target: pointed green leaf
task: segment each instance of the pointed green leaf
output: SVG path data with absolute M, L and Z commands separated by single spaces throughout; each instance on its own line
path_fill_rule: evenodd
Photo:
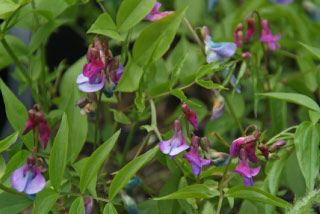
M 213 188 L 210 187 L 204 184 L 194 184 L 181 189 L 175 192 L 163 197 L 159 198 L 155 198 L 154 200 L 164 200 L 177 199 L 196 198 L 210 198 L 215 197 L 220 195 L 219 191 L 217 189 Z
M 63 178 L 64 173 L 66 166 L 67 159 L 68 141 L 68 136 L 69 130 L 67 117 L 65 113 L 64 112 L 62 119 L 59 129 L 53 143 L 53 147 L 52 148 L 49 160 L 49 174 L 50 180 L 52 185 L 56 191 L 60 191 L 60 185 Z
M 138 89 L 141 77 L 143 73 L 143 70 L 130 59 L 128 63 L 125 67 L 124 73 L 123 74 L 118 84 L 115 89 L 115 91 L 126 92 L 132 92 Z
M 114 120 L 122 124 L 130 124 L 131 122 L 129 118 L 122 112 L 118 111 L 114 109 L 111 109 L 111 112 L 112 110 L 114 116 Z
M 155 147 L 137 158 L 131 161 L 122 168 L 116 175 L 112 181 L 112 182 L 109 189 L 109 199 L 112 200 L 117 194 L 127 183 L 130 179 L 139 169 L 152 160 L 159 150 L 159 146 L 155 146 Z
M 85 214 L 85 211 L 84 202 L 82 197 L 79 197 L 75 200 L 74 200 L 72 204 L 70 209 L 69 214 Z
M 147 15 L 152 9 L 156 2 L 155 0 L 124 0 L 120 6 L 120 7 L 117 14 L 117 21 L 116 19 L 118 30 L 119 32 L 123 32 L 127 31 L 137 24 L 144 18 L 147 16 Z
M 207 81 L 199 79 L 196 80 L 196 81 L 198 85 L 199 85 L 204 88 L 209 89 L 226 89 L 228 88 L 224 88 L 222 85 L 215 83 L 212 81 L 211 80 Z
M 118 214 L 117 210 L 115 208 L 111 203 L 107 203 L 105 207 L 104 206 L 103 214 Z
M 314 187 L 316 178 L 318 174 L 320 165 L 320 158 L 319 160 L 320 153 L 319 149 L 320 137 L 320 125 L 318 124 L 314 125 L 310 122 L 307 121 L 300 124 L 296 131 L 295 135 L 294 140 L 298 162 L 301 170 L 306 182 L 307 189 L 311 191 Z
M 6 138 L 0 141 L 0 153 L 8 149 L 11 145 L 15 143 L 18 137 L 18 132 L 16 132 L 12 134 Z
M 185 61 L 189 53 L 190 52 L 187 52 L 182 56 L 180 58 L 173 69 L 170 81 L 169 82 L 169 86 L 171 90 L 178 81 L 180 74 L 181 71 L 183 67 Z
M 183 8 L 153 23 L 144 30 L 137 39 L 133 47 L 133 58 L 136 63 L 141 66 L 145 65 L 149 62 L 150 56 L 154 60 L 159 58 L 169 49 L 170 45 L 174 38 L 181 21 L 186 10 L 186 8 Z
M 118 130 L 114 135 L 105 142 L 97 149 L 93 152 L 89 159 L 86 163 L 80 177 L 80 190 L 83 194 L 84 193 L 92 179 L 94 178 L 98 171 L 101 166 L 113 148 L 120 134 L 120 130 Z
M 308 96 L 296 93 L 291 93 L 275 92 L 271 92 L 269 93 L 260 93 L 256 95 L 259 95 L 269 97 L 286 101 L 298 104 L 307 108 L 315 111 L 320 112 L 320 109 L 317 103 L 309 97 Z
M 235 84 L 233 87 L 234 89 L 233 88 L 233 93 L 235 92 L 237 88 L 240 83 L 240 82 L 242 79 L 245 73 L 247 66 L 247 65 L 246 61 L 243 61 L 240 68 Z
M 27 208 L 32 205 L 33 201 L 29 199 L 26 197 L 5 192 L 2 192 L 0 195 L 0 213 L 7 214 L 15 214 L 19 213 Z
M 109 14 L 103 12 L 91 26 L 87 33 L 91 33 L 103 35 L 111 38 L 117 40 L 121 41 L 123 40 L 121 36 L 118 34 L 116 26 Z
M 301 42 L 299 42 L 299 44 L 311 53 L 315 55 L 319 60 L 320 58 L 320 48 L 313 47 L 308 45 Z
M 0 11 L 0 15 L 3 15 L 14 11 L 18 9 L 20 5 L 11 0 L 0 0 L 0 6 L 1 4 Z
M 33 214 L 47 214 L 52 208 L 59 197 L 59 194 L 52 190 L 53 189 L 45 188 L 45 189 L 38 193 L 37 192 L 36 199 L 34 202 Z
M 28 120 L 28 116 L 27 111 L 25 107 L 16 97 L 0 78 L 0 87 L 5 106 L 6 114 L 9 121 L 13 128 L 17 131 L 19 131 L 19 134 L 22 140 L 29 150 L 32 150 L 33 146 L 33 136 L 32 132 L 29 133 L 25 135 L 22 135 L 24 129 L 27 121 Z
M 171 91 L 170 94 L 171 94 L 182 100 L 189 105 L 194 105 L 200 107 L 202 106 L 200 105 L 199 104 L 192 101 L 187 98 L 183 91 L 178 89 L 175 89 Z
M 239 198 L 250 200 L 264 203 L 269 204 L 283 208 L 288 208 L 286 207 L 292 206 L 289 203 L 284 200 L 264 191 L 255 187 L 249 186 L 251 187 L 238 186 L 231 188 L 225 195 L 226 197 L 230 197 Z

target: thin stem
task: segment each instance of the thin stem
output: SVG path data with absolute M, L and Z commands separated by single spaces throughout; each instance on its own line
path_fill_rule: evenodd
M 103 12 L 104 13 L 106 13 L 106 10 L 101 2 L 102 1 L 97 1 L 97 2 L 99 6 Z
M 184 21 L 186 24 L 188 28 L 191 32 L 191 33 L 199 46 L 204 55 L 206 55 L 205 52 L 203 45 L 200 40 L 198 36 L 194 30 L 190 23 L 186 17 L 184 17 Z
M 84 197 L 88 197 L 94 199 L 98 201 L 103 201 L 108 203 L 112 202 L 110 200 L 102 198 L 103 197 L 95 197 L 91 195 L 82 194 L 80 193 L 64 192 L 59 192 L 62 194 L 70 196 L 75 196 Z
M 232 156 L 229 160 L 229 161 L 224 171 L 223 175 L 219 184 L 219 190 L 220 194 L 218 204 L 216 213 L 219 214 L 220 214 L 221 206 L 222 206 L 222 202 L 224 197 L 223 193 L 224 181 L 226 177 L 228 170 L 232 161 Z
M 282 131 L 273 137 L 264 144 L 268 145 L 272 143 L 272 142 L 283 134 L 290 131 L 290 130 L 295 129 L 299 126 L 292 126 Z
M 98 138 L 99 132 L 98 134 L 99 126 L 99 114 L 100 110 L 99 112 L 100 109 L 99 109 L 101 101 L 102 94 L 102 90 L 100 90 L 98 99 L 97 104 L 96 116 L 95 131 L 95 140 L 94 145 L 97 146 L 99 145 L 98 140 L 99 142 L 99 136 Z
M 136 124 L 136 122 L 134 122 L 131 128 L 125 143 L 124 150 L 122 156 L 121 165 L 124 165 L 126 160 L 127 154 L 131 146 L 132 140 L 133 140 L 136 129 L 137 122 Z
M 287 84 L 287 83 L 295 80 L 305 75 L 314 71 L 315 71 L 320 68 L 320 65 L 316 65 L 318 66 L 315 66 L 305 71 L 292 76 L 286 79 L 282 80 L 282 84 Z
M 36 126 L 34 130 L 34 145 L 33 156 L 35 157 L 36 165 L 40 165 L 38 164 L 38 160 L 37 156 L 38 158 L 37 151 L 38 153 L 39 138 L 39 126 Z
M 244 130 L 239 119 L 238 119 L 231 103 L 228 97 L 226 96 L 221 92 L 222 93 L 225 100 L 225 102 L 229 109 L 231 114 L 236 122 L 238 126 L 240 131 L 241 131 L 242 135 L 246 134 L 244 132 Z
M 20 192 L 18 192 L 12 189 L 7 187 L 2 184 L 0 184 L 0 189 L 6 192 L 11 193 L 17 195 L 24 196 L 22 197 L 27 197 L 24 193 Z
M 140 146 L 138 150 L 133 159 L 134 159 L 139 156 L 147 144 L 152 134 L 153 133 L 149 132 L 145 139 Z
M 225 146 L 229 148 L 231 146 L 222 138 L 224 137 L 222 137 L 216 132 L 212 132 L 208 135 L 213 136 L 215 136 L 218 140 L 220 142 Z

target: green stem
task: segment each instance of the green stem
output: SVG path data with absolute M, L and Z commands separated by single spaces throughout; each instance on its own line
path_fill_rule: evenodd
M 239 119 L 238 119 L 231 103 L 229 99 L 225 94 L 221 92 L 222 93 L 225 100 L 226 106 L 227 104 L 229 111 L 230 109 L 230 112 L 238 126 L 240 131 L 241 131 L 242 135 L 246 134 L 244 132 L 244 130 Z
M 27 197 L 24 193 L 20 192 L 18 192 L 12 189 L 7 187 L 2 184 L 0 184 L 0 189 L 6 192 L 11 193 L 17 195 L 24 196 L 22 197 Z
M 208 135 L 213 136 L 215 136 L 218 140 L 220 142 L 225 146 L 229 148 L 231 146 L 222 138 L 224 137 L 220 136 L 217 132 L 212 132 Z
M 273 143 L 273 141 L 285 133 L 293 129 L 295 129 L 299 126 L 292 126 L 282 131 L 273 137 L 264 144 L 268 145 L 270 144 Z
M 282 80 L 283 85 L 284 84 L 288 84 L 287 83 L 295 80 L 302 77 L 307 74 L 317 70 L 319 67 L 320 69 L 320 65 L 316 65 L 318 66 L 315 66 L 305 71 L 292 76 L 286 79 Z
M 149 132 L 145 139 L 140 146 L 138 150 L 133 159 L 134 159 L 139 156 L 147 144 L 152 134 L 153 133 Z
M 100 110 L 99 112 L 100 109 L 99 109 L 101 101 L 102 93 L 102 89 L 100 92 L 99 90 L 99 95 L 97 103 L 96 117 L 95 130 L 95 138 L 94 145 L 97 146 L 99 145 L 99 132 L 98 134 L 99 128 L 99 114 Z
M 98 201 L 103 201 L 108 203 L 112 202 L 108 200 L 101 197 L 95 197 L 91 195 L 82 194 L 80 193 L 64 192 L 59 192 L 64 195 L 73 196 L 86 197 L 94 199 Z
M 136 126 L 137 124 L 138 123 L 134 122 L 131 128 L 128 136 L 125 143 L 124 150 L 122 156 L 121 165 L 124 165 L 126 161 L 127 154 L 131 146 L 132 141 L 136 130 Z
M 106 10 L 102 4 L 101 1 L 97 1 L 97 2 L 99 6 L 103 12 L 103 13 L 107 13 Z
M 201 51 L 202 51 L 204 55 L 206 55 L 205 52 L 203 45 L 201 42 L 201 41 L 196 33 L 190 23 L 186 17 L 184 17 L 184 22 L 185 22 L 187 26 L 194 38 L 201 49 Z

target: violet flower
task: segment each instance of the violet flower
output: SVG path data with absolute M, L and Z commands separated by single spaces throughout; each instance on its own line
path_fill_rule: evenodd
M 281 5 L 285 5 L 290 3 L 294 1 L 292 0 L 272 0 L 273 2 Z
M 269 150 L 265 144 L 260 144 L 258 147 L 258 148 L 261 152 L 265 158 L 267 161 L 269 157 Z
M 281 140 L 279 141 L 278 141 L 272 144 L 270 148 L 271 151 L 273 152 L 280 148 L 281 147 L 285 145 L 286 145 L 286 141 Z
M 195 129 L 196 130 L 198 130 L 197 117 L 196 113 L 186 104 L 184 104 L 186 103 L 182 104 L 182 111 L 184 112 L 185 116 L 187 119 L 192 125 Z
M 281 34 L 279 33 L 275 36 L 272 35 L 269 24 L 267 20 L 262 20 L 262 31 L 260 39 L 261 42 L 266 43 L 271 51 L 275 51 L 273 50 L 280 48 L 280 45 L 276 42 L 281 38 Z
M 189 147 L 189 146 L 186 142 L 182 134 L 181 125 L 179 119 L 174 121 L 174 125 L 173 136 L 172 138 L 166 141 L 161 141 L 159 144 L 160 149 L 162 153 L 167 154 L 169 154 L 172 159 L 178 154 L 188 149 Z
M 212 38 L 211 38 L 209 29 L 205 26 L 202 29 L 202 33 L 203 39 L 205 43 L 205 48 L 207 63 L 208 63 L 221 59 L 223 59 L 231 57 L 234 55 L 237 47 L 235 43 L 228 42 L 224 42 L 216 43 L 212 41 Z
M 10 178 L 12 186 L 19 192 L 24 192 L 29 195 L 31 195 L 39 192 L 45 187 L 46 183 L 46 182 L 40 171 L 39 166 L 35 165 L 35 161 L 33 157 L 29 157 L 27 163 L 27 164 L 16 170 L 12 173 Z
M 260 166 L 256 168 L 250 168 L 248 164 L 248 158 L 246 150 L 243 147 L 240 151 L 240 155 L 238 164 L 235 170 L 232 171 L 235 173 L 239 173 L 243 178 L 243 180 L 245 187 L 252 186 L 254 185 L 252 177 L 257 175 L 259 173 L 261 166 Z
M 183 155 L 183 158 L 187 160 L 191 164 L 193 175 L 198 176 L 200 175 L 202 166 L 205 166 L 210 164 L 211 162 L 211 160 L 207 160 L 202 158 L 200 158 L 199 153 L 199 148 L 198 150 L 199 144 L 199 137 L 197 136 L 193 136 L 191 144 L 191 148 L 189 152 L 187 154 Z
M 255 31 L 255 23 L 254 18 L 250 17 L 249 19 L 248 17 L 247 23 L 248 25 L 246 33 L 246 41 L 247 43 L 249 39 L 254 35 Z
M 241 148 L 243 147 L 241 146 L 251 142 L 256 141 L 256 138 L 254 136 L 250 135 L 249 136 L 241 137 L 233 141 L 231 146 L 230 147 L 230 155 L 233 157 L 237 157 Z
M 144 20 L 148 20 L 154 22 L 168 15 L 173 13 L 173 11 L 169 11 L 159 12 L 159 8 L 160 8 L 162 4 L 160 2 L 156 2 L 153 8 L 149 14 L 144 18 Z
M 85 214 L 92 214 L 93 208 L 93 202 L 92 198 L 87 198 L 89 199 L 86 199 L 84 203 L 85 209 Z
M 37 127 L 39 127 L 39 131 L 40 139 L 42 140 L 44 148 L 45 149 L 50 138 L 50 127 L 44 115 L 41 111 L 40 105 L 39 104 L 35 104 L 32 109 L 29 110 L 28 115 L 28 120 L 26 124 L 25 128 L 22 134 L 24 135 L 28 133 L 30 130 L 34 130 Z
M 247 153 L 248 157 L 249 160 L 253 163 L 257 163 L 258 161 L 258 160 L 255 153 L 255 146 L 256 142 L 254 141 L 249 143 L 248 142 L 245 146 L 245 149 Z

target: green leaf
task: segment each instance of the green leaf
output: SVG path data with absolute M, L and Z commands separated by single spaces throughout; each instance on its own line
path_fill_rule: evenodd
M 122 112 L 118 111 L 114 109 L 109 109 L 113 112 L 114 118 L 114 120 L 122 124 L 130 124 L 131 122 L 129 118 Z
M 295 93 L 291 93 L 275 92 L 271 92 L 269 93 L 260 93 L 256 95 L 259 95 L 269 97 L 286 101 L 298 104 L 307 108 L 315 111 L 320 112 L 320 109 L 317 103 L 309 97 L 301 94 Z
M 68 151 L 67 160 L 73 162 L 76 160 L 86 140 L 88 128 L 87 116 L 81 115 L 79 107 L 75 107 L 75 103 L 80 99 L 80 96 L 79 91 L 77 87 L 74 87 L 71 92 L 70 96 L 67 100 L 67 104 L 64 110 L 66 113 L 68 119 L 69 135 L 68 133 L 69 138 Z
M 173 69 L 170 81 L 169 82 L 169 86 L 171 90 L 178 81 L 180 74 L 181 71 L 185 61 L 189 53 L 190 52 L 187 52 L 182 56 L 180 58 Z
M 25 135 L 22 135 L 24 129 L 27 121 L 28 120 L 28 116 L 27 111 L 25 107 L 16 97 L 5 84 L 2 80 L 1 78 L 0 81 L 0 87 L 5 106 L 6 114 L 9 121 L 13 128 L 17 131 L 19 131 L 19 134 L 22 140 L 29 150 L 32 150 L 33 146 L 33 135 L 31 132 Z
M 3 15 L 14 11 L 18 9 L 20 5 L 15 3 L 14 1 L 8 0 L 0 0 L 0 6 L 1 4 L 0 11 L 0 15 Z
M 0 157 L 0 180 L 5 173 L 6 167 L 6 163 L 2 155 Z
M 138 89 L 141 77 L 143 73 L 143 70 L 135 63 L 130 59 L 128 63 L 125 68 L 124 72 L 117 86 L 116 85 L 115 91 L 126 92 L 132 92 Z
M 136 96 L 134 101 L 137 108 L 141 113 L 145 108 L 145 92 L 142 92 L 138 91 L 137 93 L 136 91 Z
M 288 214 L 293 214 L 302 213 L 300 214 L 309 213 L 317 213 L 311 211 L 313 208 L 315 203 L 319 202 L 320 200 L 320 190 L 318 189 L 310 192 L 304 197 L 303 198 L 299 198 L 294 205 L 294 207 L 290 210 L 289 210 Z
M 107 203 L 105 207 L 104 206 L 103 214 L 118 214 L 117 210 L 115 208 L 112 203 Z
M 73 166 L 77 173 L 80 179 L 80 177 L 82 172 L 87 161 L 88 161 L 89 157 L 86 157 L 82 159 L 73 164 Z M 91 181 L 88 186 L 88 190 L 91 195 L 95 197 L 97 197 L 96 187 L 97 179 L 97 174 Z
M 209 81 L 201 80 L 202 79 L 197 79 L 196 81 L 198 85 L 199 85 L 204 88 L 209 89 L 228 89 L 226 88 L 225 88 L 221 85 L 216 83 L 212 83 L 214 82 L 210 80 Z
M 233 94 L 236 90 L 236 89 L 240 83 L 240 82 L 242 79 L 245 73 L 247 66 L 247 65 L 246 61 L 243 61 L 240 68 L 239 73 L 236 80 L 234 87 L 233 85 L 234 90 L 233 88 Z
M 0 153 L 8 149 L 11 145 L 15 143 L 18 137 L 18 132 L 16 132 L 12 134 L 6 138 L 0 141 Z
M 32 205 L 33 201 L 29 199 L 26 197 L 5 192 L 2 192 L 0 195 L 0 213 L 7 214 L 15 214 L 19 213 L 27 208 Z
M 38 193 L 37 192 L 36 199 L 34 202 L 33 214 L 47 214 L 52 208 L 59 197 L 59 194 L 52 190 L 53 189 L 45 188 L 45 189 Z
M 69 214 L 85 214 L 85 211 L 84 202 L 82 197 L 79 197 L 75 200 L 74 200 L 72 204 L 70 209 Z
M 159 150 L 159 146 L 155 146 L 155 147 L 137 158 L 131 161 L 122 168 L 116 175 L 112 181 L 112 182 L 109 189 L 109 199 L 112 200 L 117 194 L 127 183 L 130 179 L 139 169 L 152 160 Z
M 196 74 L 197 78 L 198 79 L 203 78 L 201 77 L 205 76 L 210 73 L 211 75 L 216 72 L 222 70 L 226 68 L 226 65 L 221 65 L 221 61 L 214 61 L 210 63 L 202 66 L 199 68 Z
M 103 35 L 111 38 L 116 40 L 123 41 L 122 37 L 118 34 L 116 25 L 108 13 L 102 13 L 97 19 L 91 26 L 87 33 L 91 33 Z
M 183 100 L 183 101 L 189 105 L 194 105 L 200 107 L 202 106 L 200 105 L 199 104 L 192 101 L 187 98 L 182 90 L 176 89 L 175 89 L 170 92 L 170 93 L 178 98 Z
M 120 130 L 119 130 L 114 134 L 105 142 L 97 149 L 93 152 L 89 159 L 86 163 L 80 177 L 80 190 L 83 194 L 84 193 L 92 179 L 94 178 L 98 171 L 101 166 L 113 148 L 120 134 Z
M 59 129 L 55 138 L 54 141 L 49 160 L 49 174 L 50 180 L 52 185 L 56 191 L 60 191 L 60 185 L 63 178 L 64 173 L 66 166 L 68 150 L 68 136 L 69 130 L 67 117 L 65 113 L 64 112 L 62 119 Z
M 309 117 L 313 124 L 317 124 L 320 118 L 320 112 L 317 112 L 309 110 L 308 113 L 309 113 Z
M 297 129 L 295 134 L 294 141 L 294 145 L 295 143 L 297 157 L 300 168 L 305 179 L 306 185 L 308 190 L 312 190 L 315 184 L 315 180 L 318 174 L 319 170 L 320 162 L 319 158 L 320 154 L 319 148 L 320 138 L 320 125 L 318 124 L 314 125 L 310 122 L 304 121 L 306 122 L 301 123 Z
M 210 198 L 214 197 L 219 196 L 220 192 L 216 189 L 203 184 L 194 184 L 181 189 L 164 197 L 156 198 L 153 200 L 164 200 L 177 199 L 196 198 L 202 198 L 200 199 L 206 198 Z
M 116 19 L 118 30 L 119 32 L 123 32 L 127 31 L 137 24 L 144 18 L 145 18 L 152 9 L 156 2 L 155 0 L 124 0 L 120 6 L 120 7 L 118 11 Z
M 319 60 L 320 58 L 320 48 L 313 47 L 308 45 L 301 42 L 299 42 L 299 44 L 311 53 L 315 55 Z
M 237 186 L 232 188 L 227 192 L 225 196 L 228 197 L 240 198 L 255 201 L 262 202 L 268 204 L 269 204 L 283 208 L 289 207 L 290 205 L 289 203 L 273 195 L 255 187 L 251 187 Z
M 144 30 L 137 39 L 133 47 L 133 59 L 137 64 L 142 66 L 148 63 L 150 58 L 154 60 L 159 58 L 168 50 L 182 19 L 185 12 L 187 8 L 183 8 L 153 23 Z

